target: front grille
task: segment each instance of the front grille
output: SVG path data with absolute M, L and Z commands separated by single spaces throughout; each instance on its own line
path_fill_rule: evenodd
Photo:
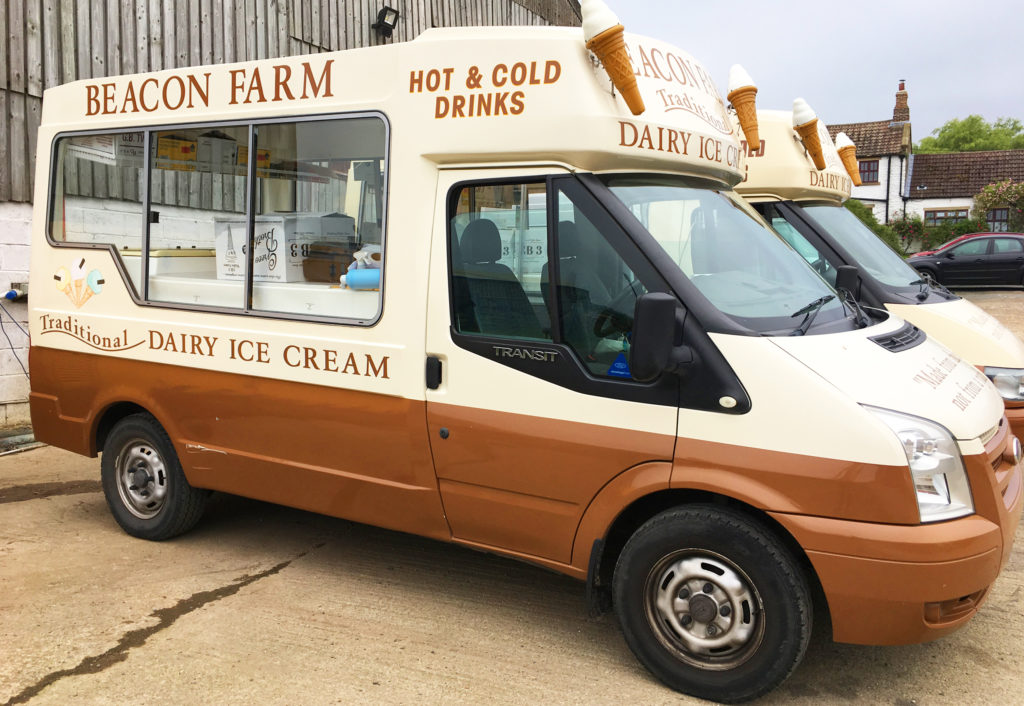
M 894 332 L 868 338 L 890 352 L 897 352 L 909 349 L 921 344 L 925 341 L 927 336 L 924 331 L 909 323 L 905 323 L 901 328 Z

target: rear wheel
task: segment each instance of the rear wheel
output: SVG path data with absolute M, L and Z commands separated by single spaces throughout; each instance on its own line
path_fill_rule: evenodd
M 700 698 L 730 703 L 754 699 L 779 685 L 801 661 L 811 633 L 811 600 L 806 581 L 792 556 L 765 526 L 735 511 L 715 506 L 689 506 L 672 509 L 649 520 L 630 538 L 617 562 L 614 579 L 614 602 L 627 643 L 642 664 L 669 686 Z
M 157 421 L 149 414 L 136 414 L 123 419 L 116 424 L 107 436 L 101 461 L 102 485 L 107 502 L 116 521 L 128 534 L 145 539 L 162 540 L 176 536 L 192 528 L 202 515 L 209 492 L 192 487 L 186 479 L 170 439 Z

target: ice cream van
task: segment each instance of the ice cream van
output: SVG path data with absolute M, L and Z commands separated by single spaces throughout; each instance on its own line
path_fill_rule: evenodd
M 757 149 L 749 153 L 746 178 L 736 189 L 834 286 L 841 266 L 857 267 L 849 285 L 857 298 L 867 306 L 882 307 L 920 328 L 968 362 L 982 370 L 1002 395 L 1012 432 L 1024 437 L 1024 344 L 1000 322 L 971 303 L 919 274 L 841 205 L 850 196 L 852 180 L 859 179 L 854 143 L 842 132 L 834 144 L 826 129 L 819 130 L 825 168 L 819 169 L 792 126 L 803 119 L 788 111 L 762 111 L 757 111 L 761 139 Z M 799 99 L 798 106 L 814 115 L 807 103 Z
M 609 8 L 584 2 L 584 33 L 572 28 L 430 29 L 413 42 L 341 52 L 79 81 L 46 92 L 40 133 L 31 282 L 31 411 L 37 439 L 100 459 L 102 485 L 114 519 L 134 537 L 168 540 L 196 525 L 211 490 L 226 492 L 417 534 L 523 560 L 580 579 L 595 610 L 614 608 L 638 661 L 672 688 L 719 702 L 752 699 L 781 683 L 801 661 L 813 625 L 830 625 L 836 641 L 883 644 L 925 641 L 959 628 L 977 612 L 1009 556 L 1021 509 L 1020 445 L 1006 423 L 1001 397 L 980 372 L 896 317 L 847 303 L 732 190 L 742 177 L 740 141 L 711 74 L 691 54 L 659 40 L 624 33 Z

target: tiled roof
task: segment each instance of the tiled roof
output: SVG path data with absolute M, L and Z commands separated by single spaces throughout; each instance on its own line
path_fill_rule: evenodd
M 1017 182 L 1024 181 L 1024 150 L 1006 150 L 935 154 L 913 154 L 910 170 L 909 199 L 965 197 L 972 197 L 988 184 L 1010 178 Z
M 909 123 L 894 123 L 888 120 L 857 123 L 827 125 L 829 132 L 834 141 L 838 132 L 844 132 L 855 144 L 858 158 L 903 154 L 910 141 Z M 907 133 L 904 137 L 905 125 Z

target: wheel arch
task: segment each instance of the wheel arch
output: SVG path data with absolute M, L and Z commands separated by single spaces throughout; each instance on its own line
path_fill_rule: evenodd
M 594 615 L 611 610 L 611 589 L 613 573 L 620 554 L 629 538 L 647 521 L 658 514 L 674 507 L 698 504 L 726 507 L 738 512 L 766 527 L 785 547 L 800 567 L 810 589 L 816 616 L 827 616 L 829 612 L 823 589 L 813 566 L 802 547 L 787 529 L 764 511 L 738 499 L 716 492 L 687 488 L 672 488 L 649 493 L 636 499 L 624 508 L 613 520 L 603 538 L 595 541 L 592 551 L 598 553 L 590 558 L 587 582 L 589 609 Z
M 103 449 L 110 432 L 117 423 L 123 419 L 134 414 L 144 413 L 157 418 L 150 410 L 137 403 L 126 401 L 111 402 L 96 415 L 91 439 L 92 447 L 91 451 L 93 456 Z

